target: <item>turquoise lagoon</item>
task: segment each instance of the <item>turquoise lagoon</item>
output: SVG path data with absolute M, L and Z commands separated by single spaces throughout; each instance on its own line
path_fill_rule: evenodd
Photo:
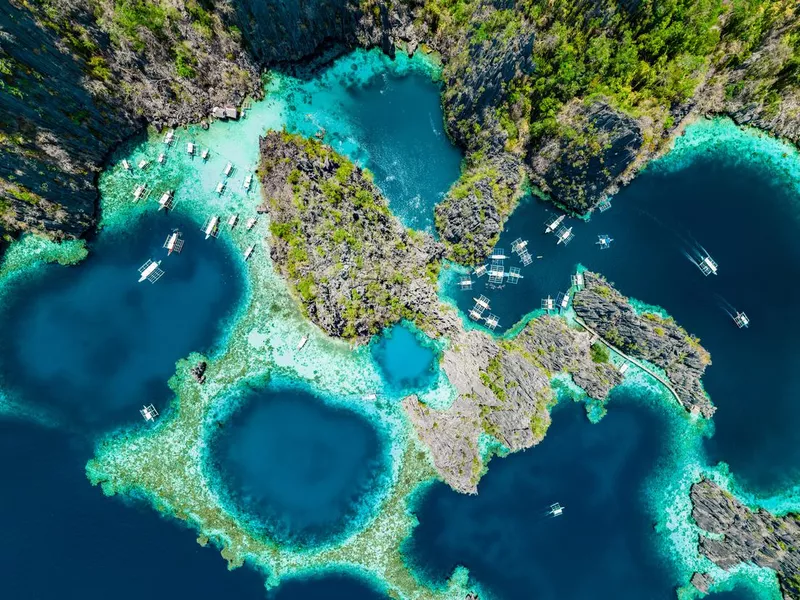
M 149 508 L 103 499 L 80 478 L 64 479 L 64 472 L 89 458 L 97 435 L 130 424 L 143 397 L 167 409 L 170 393 L 165 384 L 177 359 L 199 350 L 212 354 L 229 344 L 228 334 L 254 290 L 276 299 L 247 338 L 249 354 L 267 362 L 300 391 L 253 383 L 234 415 L 220 415 L 208 462 L 233 512 L 287 545 L 335 543 L 347 518 L 369 520 L 392 477 L 394 446 L 409 432 L 396 404 L 407 390 L 445 406 L 451 394 L 437 366 L 437 349 L 401 326 L 356 351 L 326 339 L 300 318 L 278 276 L 242 263 L 243 248 L 256 244 L 255 265 L 268 265 L 265 217 L 252 232 L 224 227 L 219 239 L 204 240 L 198 230 L 208 216 L 253 216 L 259 190 L 244 191 L 242 181 L 256 168 L 258 136 L 269 127 L 322 136 L 329 143 L 372 171 L 394 210 L 408 226 L 430 230 L 434 205 L 457 176 L 460 156 L 443 135 L 434 68 L 422 58 L 390 60 L 376 52 L 354 52 L 308 80 L 275 73 L 267 82 L 267 99 L 254 104 L 243 121 L 177 131 L 174 145 L 165 149 L 158 134 L 122 148 L 101 180 L 103 229 L 89 244 L 90 258 L 77 267 L 35 266 L 3 281 L 2 298 L 4 395 L 15 407 L 41 406 L 51 429 L 34 428 L 12 413 L 2 417 L 7 441 L 64 468 L 38 469 L 36 487 L 19 486 L 0 500 L 0 514 L 15 516 L 5 524 L 8 550 L 35 543 L 46 547 L 55 528 L 75 545 L 58 556 L 77 591 L 85 578 L 121 598 L 141 597 L 129 581 L 156 557 L 137 533 L 146 531 L 165 555 L 182 557 L 181 569 L 157 569 L 153 577 L 164 597 L 184 594 L 188 578 L 201 583 L 204 595 L 224 595 L 238 585 L 237 597 L 264 597 L 252 571 L 228 575 L 217 554 L 194 544 L 195 533 L 159 521 Z M 694 125 L 674 151 L 616 197 L 613 210 L 576 225 L 577 239 L 564 250 L 540 233 L 553 208 L 530 199 L 511 217 L 502 245 L 520 235 L 530 239 L 536 260 L 518 286 L 488 291 L 505 328 L 538 306 L 537 297 L 565 290 L 577 262 L 606 273 L 625 293 L 661 305 L 708 346 L 714 360 L 705 383 L 719 409 L 713 428 L 689 419 L 638 372 L 613 394 L 606 416 L 593 426 L 568 398 L 555 410 L 553 428 L 539 448 L 493 460 L 476 497 L 461 496 L 436 483 L 415 499 L 418 524 L 403 550 L 420 578 L 436 586 L 463 564 L 488 598 L 671 598 L 693 569 L 709 567 L 697 558 L 686 496 L 690 482 L 706 471 L 738 491 L 777 492 L 796 484 L 790 434 L 798 418 L 791 399 L 792 330 L 760 293 L 772 280 L 791 281 L 800 259 L 788 240 L 797 215 L 796 155 L 773 141 L 740 131 L 721 121 Z M 276 598 L 377 598 L 383 594 L 350 578 L 289 580 L 269 594 Z M 165 260 L 165 277 L 156 285 L 134 283 L 138 265 L 162 251 L 163 237 L 176 226 L 187 234 L 186 252 Z M 36 577 L 35 561 L 19 562 L 12 578 L 0 585 L 18 597 L 35 578 L 39 596 L 52 597 L 64 582 Z M 682 255 L 697 242 L 708 248 L 723 267 L 717 280 L 705 279 Z M 80 518 L 63 511 L 41 521 L 39 496 L 61 488 L 67 507 L 87 502 Z M 155 202 L 131 203 L 132 190 L 146 183 L 153 198 L 175 189 L 176 209 L 169 216 L 155 213 Z M 721 587 L 749 582 L 763 599 L 775 591 L 768 574 L 744 569 Z M 84 562 L 97 543 L 105 557 L 121 556 L 123 564 L 98 573 Z M 750 331 L 734 330 L 720 303 L 746 310 L 754 321 Z M 4 481 L 18 481 L 35 462 L 3 466 Z M 184 153 L 188 140 L 211 150 L 207 163 Z M 542 513 L 556 500 L 568 507 L 562 519 L 549 519 Z M 228 161 L 235 169 L 222 195 L 213 193 Z M 601 253 L 593 243 L 598 233 L 611 233 L 615 246 Z M 791 508 L 791 496 L 783 494 L 759 499 L 774 507 Z M 773 271 L 747 256 L 757 251 L 777 263 Z M 125 171 L 118 163 L 150 160 L 150 168 Z M 93 524 L 108 534 L 96 541 L 83 535 Z M 470 302 L 445 285 L 445 293 L 463 307 Z M 302 334 L 311 336 L 303 354 L 294 350 Z M 28 429 L 38 432 L 33 446 L 21 445 Z M 370 390 L 380 398 L 368 406 L 361 396 Z M 719 597 L 741 598 L 741 589 Z

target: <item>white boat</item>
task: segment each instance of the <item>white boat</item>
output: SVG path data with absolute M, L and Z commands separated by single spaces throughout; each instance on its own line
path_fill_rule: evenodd
M 127 160 L 123 159 L 121 164 L 124 169 L 126 170 L 130 170 L 131 168 L 129 163 Z
M 550 505 L 550 509 L 548 512 L 548 514 L 554 517 L 560 516 L 563 514 L 564 508 L 558 503 L 554 503 Z
M 306 335 L 307 336 L 303 336 L 297 346 L 298 351 L 302 349 L 306 344 L 308 340 L 308 336 Z
M 696 264 L 703 274 L 707 276 L 710 274 L 718 275 L 718 264 L 709 256 L 711 255 L 707 255 Z
M 252 174 L 248 174 L 244 181 L 243 186 L 245 190 L 249 190 L 252 182 Z
M 149 161 L 145 159 L 142 159 L 138 164 L 138 168 L 142 170 L 146 169 L 149 165 Z
M 163 194 L 159 200 L 159 211 L 163 209 L 168 210 L 172 207 L 172 193 L 169 191 Z
M 228 162 L 224 170 L 224 174 L 227 178 L 232 173 L 233 167 L 232 163 Z
M 739 328 L 745 328 L 749 327 L 750 320 L 748 316 L 743 312 L 737 312 L 735 316 L 733 317 L 734 321 Z
M 149 282 L 154 283 L 165 273 L 159 268 L 161 261 L 148 260 L 139 268 L 140 276 L 138 282 L 151 281 Z
M 246 228 L 247 230 L 251 230 L 254 226 L 256 224 L 257 220 L 256 218 L 251 218 L 247 220 L 246 224 Z
M 191 156 L 193 156 L 195 151 L 195 147 L 194 143 L 188 141 L 187 146 L 187 153 Z
M 213 215 L 208 221 L 204 229 L 205 239 L 207 239 L 210 237 L 216 237 L 219 221 L 219 217 Z
M 545 233 L 551 233 L 555 231 L 559 226 L 565 218 L 565 215 L 560 215 L 548 224 L 546 226 Z
M 562 244 L 566 245 L 574 238 L 574 234 L 572 232 L 572 227 L 567 228 L 563 227 L 557 232 L 557 244 Z
M 221 195 L 224 191 L 225 187 L 225 183 L 224 181 L 220 181 L 217 186 L 216 189 L 216 193 L 220 194 Z
M 209 156 L 209 149 L 203 149 L 201 153 L 201 157 L 203 160 L 207 160 Z
M 165 158 L 166 158 L 164 153 L 160 153 L 158 158 L 158 162 L 159 164 L 163 164 L 165 162 Z
M 144 406 L 140 411 L 140 413 L 146 422 L 153 422 L 159 415 L 158 411 L 155 409 L 154 405 L 150 404 L 152 405 Z
M 368 393 L 364 395 L 363 394 L 362 399 L 366 401 L 373 401 L 377 400 L 377 394 L 375 393 Z
M 176 229 L 168 236 L 165 242 L 163 247 L 168 250 L 168 256 L 175 252 L 180 253 L 182 249 L 184 243 L 180 236 L 181 236 L 180 231 Z
M 133 195 L 133 198 L 134 202 L 135 202 L 142 198 L 146 190 L 146 186 L 144 185 L 140 185 L 135 188 Z
M 244 260 L 247 261 L 253 252 L 255 248 L 255 245 L 250 245 L 245 251 L 244 256 Z
M 164 138 L 164 142 L 166 145 L 170 145 L 173 141 L 174 137 L 174 131 L 172 130 L 168 130 Z
M 235 214 L 230 217 L 228 221 L 228 225 L 233 229 L 237 223 L 238 221 L 238 216 L 239 215 Z

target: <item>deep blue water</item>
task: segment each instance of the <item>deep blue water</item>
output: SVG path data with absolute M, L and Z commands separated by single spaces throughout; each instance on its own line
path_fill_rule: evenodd
M 18 283 L 0 309 L 0 339 L 5 350 L 0 354 L 0 378 L 5 388 L 19 395 L 25 403 L 36 405 L 56 414 L 59 422 L 71 428 L 98 430 L 141 419 L 138 410 L 144 402 L 152 402 L 161 410 L 170 396 L 166 383 L 175 370 L 175 361 L 194 351 L 209 351 L 220 336 L 223 323 L 239 303 L 244 289 L 237 265 L 220 240 L 205 241 L 198 225 L 180 216 L 153 212 L 147 214 L 125 233 L 100 234 L 91 245 L 91 253 L 84 262 L 75 267 L 45 266 L 36 275 Z M 164 275 L 157 283 L 139 282 L 138 269 L 148 258 L 161 259 Z M 184 252 L 167 257 L 162 246 L 168 234 L 176 227 L 182 231 L 185 241 Z
M 613 410 L 596 426 L 588 422 L 582 405 L 570 403 L 555 410 L 553 423 L 544 441 L 533 449 L 491 461 L 489 469 L 479 483 L 477 496 L 457 494 L 439 482 L 426 493 L 416 512 L 420 522 L 409 543 L 407 555 L 430 578 L 442 582 L 459 563 L 467 567 L 473 578 L 504 600 L 583 600 L 587 598 L 613 598 L 617 600 L 674 599 L 676 581 L 654 549 L 657 539 L 642 503 L 643 484 L 665 447 L 664 425 L 653 411 L 616 393 Z M 556 501 L 566 508 L 562 517 L 547 516 L 548 506 Z
M 752 491 L 775 492 L 798 481 L 800 474 L 800 445 L 794 443 L 800 422 L 800 371 L 796 367 L 799 357 L 800 321 L 791 319 L 790 302 L 800 274 L 800 245 L 797 241 L 798 222 L 792 190 L 778 184 L 770 171 L 732 166 L 722 159 L 705 155 L 684 170 L 667 174 L 650 169 L 616 196 L 611 210 L 594 216 L 589 224 L 571 219 L 576 237 L 567 247 L 557 246 L 554 237 L 544 235 L 544 222 L 555 214 L 551 207 L 534 199 L 520 206 L 511 218 L 499 244 L 510 254 L 511 242 L 518 237 L 529 239 L 531 254 L 544 256 L 522 269 L 523 281 L 499 290 L 486 290 L 486 276 L 472 292 L 453 291 L 462 309 L 469 309 L 476 293 L 486 293 L 502 327 L 509 327 L 530 310 L 539 308 L 540 299 L 567 289 L 575 264 L 581 263 L 602 273 L 626 295 L 664 307 L 685 329 L 699 337 L 714 361 L 703 381 L 718 410 L 715 416 L 716 433 L 707 445 L 712 459 L 727 461 L 734 472 Z M 706 277 L 682 254 L 696 242 L 705 247 L 719 264 L 719 275 Z M 726 302 L 747 313 L 752 323 L 749 329 L 739 331 L 722 307 Z M 596 243 L 598 234 L 609 234 L 615 240 L 609 250 L 600 250 Z M 506 266 L 519 265 L 516 257 L 506 261 Z
M 374 490 L 386 463 L 385 450 L 375 428 L 364 418 L 352 411 L 335 408 L 308 392 L 296 388 L 272 386 L 266 389 L 255 389 L 245 394 L 242 407 L 225 425 L 213 442 L 213 458 L 226 493 L 236 508 L 247 515 L 256 528 L 271 537 L 298 546 L 312 545 L 329 539 L 345 531 L 359 512 L 359 504 L 370 490 Z
M 395 389 L 399 391 L 410 391 L 423 388 L 431 383 L 436 376 L 437 362 L 437 355 L 433 348 L 418 337 L 425 334 L 416 333 L 404 325 L 396 325 L 386 331 L 372 343 L 370 349 L 373 357 L 379 366 L 386 381 Z

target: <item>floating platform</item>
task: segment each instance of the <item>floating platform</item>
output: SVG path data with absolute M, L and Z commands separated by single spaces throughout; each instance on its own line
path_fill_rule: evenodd
M 149 422 L 153 422 L 159 415 L 153 404 L 145 406 L 139 411 L 145 421 Z
M 207 219 L 203 227 L 203 231 L 205 235 L 205 239 L 209 239 L 209 237 L 218 237 L 219 216 L 212 216 Z
M 140 274 L 139 282 L 150 281 L 148 282 L 155 283 L 163 276 L 164 272 L 160 267 L 160 261 L 154 261 L 149 258 L 138 270 Z

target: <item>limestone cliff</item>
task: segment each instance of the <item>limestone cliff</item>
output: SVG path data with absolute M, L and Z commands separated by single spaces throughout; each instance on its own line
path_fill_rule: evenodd
M 702 480 L 691 487 L 692 515 L 699 528 L 712 536 L 700 535 L 699 540 L 699 552 L 720 567 L 727 570 L 741 563 L 750 563 L 773 570 L 777 573 L 783 598 L 787 600 L 798 600 L 800 596 L 800 515 L 793 514 L 777 517 L 762 509 L 753 512 L 730 494 L 709 480 Z M 694 577 L 693 581 L 705 584 L 706 579 Z
M 656 314 L 647 312 L 640 314 L 632 307 L 628 300 L 613 288 L 599 275 L 589 272 L 584 272 L 585 287 L 574 295 L 573 307 L 578 317 L 616 348 L 636 358 L 641 358 L 663 369 L 669 381 L 677 392 L 685 409 L 698 411 L 706 418 L 713 416 L 715 408 L 702 387 L 701 379 L 706 367 L 711 364 L 710 356 L 699 342 L 671 319 L 665 319 Z

